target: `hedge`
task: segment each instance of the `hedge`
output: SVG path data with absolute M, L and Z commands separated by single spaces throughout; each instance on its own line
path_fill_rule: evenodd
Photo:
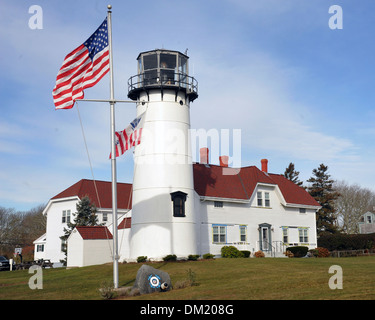
M 250 256 L 251 252 L 247 250 L 241 250 L 241 251 L 243 254 L 245 258 L 251 257 Z
M 352 250 L 371 249 L 375 247 L 375 233 L 370 234 L 331 234 L 321 235 L 318 239 L 318 246 L 326 248 L 331 251 L 336 250 Z
M 294 254 L 292 255 L 295 257 L 302 257 L 306 256 L 306 255 L 308 251 L 308 247 L 304 246 L 293 246 L 291 247 L 286 248 L 286 251 L 289 251 Z
M 243 253 L 236 248 L 237 247 L 231 246 L 223 246 L 221 249 L 221 257 L 224 258 L 240 258 L 244 257 L 244 253 Z
M 168 261 L 175 261 L 177 260 L 177 256 L 174 254 L 170 254 L 168 255 L 164 257 L 163 256 L 163 260 L 167 262 Z

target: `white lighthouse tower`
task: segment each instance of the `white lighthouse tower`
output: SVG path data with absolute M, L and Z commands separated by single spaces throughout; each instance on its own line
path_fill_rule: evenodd
M 188 75 L 188 56 L 177 51 L 159 49 L 140 53 L 137 59 L 138 63 L 138 74 L 130 78 L 128 83 L 129 87 L 128 98 L 137 101 L 137 117 L 145 112 L 142 136 L 142 143 L 135 148 L 134 159 L 134 170 L 131 231 L 130 250 L 130 261 L 140 256 L 146 256 L 150 259 L 160 259 L 169 254 L 174 254 L 179 258 L 197 253 L 196 229 L 197 229 L 194 207 L 194 189 L 192 160 L 189 131 L 190 127 L 190 102 L 197 98 L 197 81 Z

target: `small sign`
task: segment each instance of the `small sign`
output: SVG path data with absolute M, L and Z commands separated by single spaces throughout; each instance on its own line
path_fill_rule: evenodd
M 15 248 L 15 255 L 22 254 L 22 248 Z

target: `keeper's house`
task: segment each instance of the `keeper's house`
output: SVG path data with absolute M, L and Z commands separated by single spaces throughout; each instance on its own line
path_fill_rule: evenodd
M 263 158 L 260 170 L 255 166 L 244 167 L 240 169 L 229 168 L 222 160 L 218 166 L 207 163 L 208 149 L 204 147 L 200 154 L 207 152 L 200 162 L 193 164 L 195 226 L 196 242 L 196 253 L 201 255 L 208 253 L 219 255 L 223 246 L 232 245 L 241 250 L 257 251 L 261 250 L 268 256 L 283 256 L 286 246 L 304 245 L 315 249 L 317 245 L 316 224 L 315 212 L 321 207 L 305 190 L 278 174 L 267 173 L 268 162 Z M 45 258 L 57 263 L 66 257 L 61 250 L 62 244 L 60 238 L 68 221 L 73 221 L 77 202 L 87 195 L 98 208 L 97 214 L 99 222 L 105 225 L 101 227 L 77 227 L 68 239 L 68 266 L 81 266 L 112 262 L 112 233 L 113 227 L 111 199 L 111 182 L 96 181 L 97 193 L 93 181 L 83 179 L 50 199 L 44 211 L 47 216 L 46 234 L 35 241 L 35 259 Z M 129 253 L 132 234 L 131 224 L 132 184 L 118 183 L 118 221 L 117 221 L 120 261 L 135 259 Z M 176 254 L 180 258 L 185 258 L 178 255 L 178 244 L 170 244 L 170 254 Z M 175 204 L 171 195 L 170 207 L 165 209 L 173 215 Z M 183 206 L 180 210 L 188 215 Z

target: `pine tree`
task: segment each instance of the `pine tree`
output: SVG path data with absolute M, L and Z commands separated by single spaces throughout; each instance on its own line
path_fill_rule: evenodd
M 323 207 L 316 212 L 317 232 L 318 236 L 325 233 L 337 233 L 338 230 L 335 224 L 336 217 L 335 216 L 335 212 L 334 201 L 340 196 L 339 193 L 334 190 L 333 187 L 334 180 L 330 179 L 330 175 L 328 173 L 328 167 L 321 163 L 318 168 L 313 170 L 313 175 L 307 182 L 311 183 L 307 188 L 309 194 Z
M 291 162 L 287 168 L 286 169 L 284 173 L 284 177 L 296 184 L 296 185 L 301 186 L 302 186 L 303 182 L 299 180 L 299 171 L 296 171 L 295 168 L 294 163 Z
M 89 226 L 104 225 L 98 223 L 98 219 L 96 214 L 97 210 L 96 206 L 90 201 L 89 197 L 85 196 L 76 204 L 76 208 L 77 212 L 76 211 L 74 222 L 67 222 L 67 228 L 64 228 L 64 235 L 59 238 L 62 240 L 62 250 L 65 254 L 65 259 L 61 261 L 65 266 L 67 261 L 67 240 L 73 230 L 76 226 Z

